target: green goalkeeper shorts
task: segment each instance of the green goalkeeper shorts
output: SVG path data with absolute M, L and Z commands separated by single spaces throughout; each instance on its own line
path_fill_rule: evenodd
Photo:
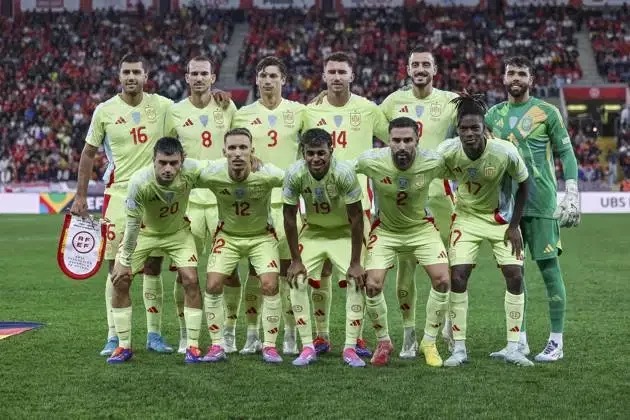
M 555 258 L 562 254 L 562 250 L 559 225 L 557 220 L 553 219 L 526 216 L 522 218 L 520 225 L 525 247 L 529 249 L 531 255 L 533 260 L 541 260 Z

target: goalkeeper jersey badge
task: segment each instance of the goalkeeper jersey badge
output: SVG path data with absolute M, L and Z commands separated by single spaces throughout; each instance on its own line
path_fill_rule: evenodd
M 91 218 L 84 218 L 67 213 L 65 217 L 59 240 L 57 255 L 58 264 L 62 272 L 71 279 L 78 280 L 84 280 L 93 276 L 99 271 L 102 263 L 105 249 L 106 239 L 106 226 L 103 220 L 95 220 Z

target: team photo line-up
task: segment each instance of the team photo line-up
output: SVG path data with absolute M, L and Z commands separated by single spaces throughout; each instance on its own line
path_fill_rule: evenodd
M 212 61 L 201 55 L 188 60 L 185 78 L 191 94 L 178 103 L 143 91 L 149 70 L 143 57 L 129 53 L 120 60 L 120 93 L 96 106 L 81 156 L 77 192 L 70 212 L 87 217 L 87 192 L 97 150 L 102 146 L 109 159 L 103 213 L 106 223 L 105 260 L 109 261 L 105 292 L 108 335 L 102 353 L 110 364 L 131 360 L 132 305 L 129 292 L 134 275 L 141 273 L 147 328 L 146 350 L 172 354 L 161 332 L 163 298 L 162 271 L 164 256 L 177 274 L 173 289 L 180 329 L 179 349 L 186 363 L 219 362 L 237 351 L 235 330 L 241 303 L 245 305 L 247 335 L 240 354 L 261 353 L 265 363 L 282 363 L 276 343 L 283 321 L 283 355 L 296 355 L 292 365 L 306 366 L 331 349 L 329 322 L 333 277 L 346 295 L 345 340 L 341 360 L 350 366 L 387 364 L 394 348 L 388 332 L 388 310 L 383 291 L 387 271 L 396 265 L 396 290 L 404 328 L 400 359 L 415 359 L 420 352 L 429 367 L 462 366 L 468 362 L 466 343 L 468 302 L 467 286 L 482 242 L 488 242 L 505 280 L 505 322 L 507 345 L 489 356 L 520 366 L 532 366 L 525 325 L 526 295 L 523 262 L 527 251 L 541 272 L 549 300 L 550 336 L 534 360 L 539 363 L 562 360 L 566 293 L 558 258 L 561 252 L 560 227 L 574 227 L 580 223 L 577 163 L 559 109 L 529 94 L 535 80 L 530 61 L 518 55 L 505 60 L 503 80 L 509 99 L 488 109 L 480 98 L 465 92 L 457 94 L 432 87 L 438 70 L 432 52 L 420 47 L 409 52 L 407 69 L 411 84 L 392 93 L 379 105 L 350 92 L 354 74 L 350 57 L 339 51 L 325 58 L 322 77 L 327 87 L 307 106 L 281 97 L 288 69 L 277 57 L 265 57 L 255 67 L 259 100 L 238 110 L 227 94 L 212 89 L 216 78 Z M 422 265 L 432 283 L 427 299 L 424 333 L 417 339 L 415 268 Z M 566 182 L 564 198 L 558 203 L 553 155 L 560 158 Z M 203 315 L 212 342 L 205 356 L 198 348 Z M 205 293 L 201 292 L 197 264 L 204 251 L 208 253 Z M 373 328 L 378 342 L 372 353 L 363 339 L 365 321 Z M 439 334 L 448 344 L 449 357 L 443 360 L 435 344 Z M 250 262 L 246 280 L 238 277 L 239 262 Z M 381 148 L 374 148 L 373 138 L 380 140 Z

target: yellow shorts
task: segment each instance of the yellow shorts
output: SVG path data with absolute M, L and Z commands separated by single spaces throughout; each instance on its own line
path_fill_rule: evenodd
M 216 272 L 229 275 L 233 272 L 242 258 L 249 258 L 250 263 L 254 268 L 257 275 L 272 272 L 279 273 L 279 269 L 280 263 L 278 249 L 278 241 L 274 231 L 270 228 L 268 232 L 264 234 L 250 237 L 234 236 L 227 233 L 219 229 L 214 237 L 208 260 L 207 272 Z
M 436 264 L 448 264 L 447 253 L 439 233 L 432 223 L 427 223 L 418 228 L 411 229 L 403 233 L 392 232 L 385 229 L 377 223 L 377 225 L 370 235 L 367 245 L 367 254 L 365 264 L 365 270 L 378 269 L 388 269 L 393 267 L 399 254 L 413 254 L 417 262 L 424 266 Z
M 454 218 L 449 239 L 449 249 L 448 253 L 451 266 L 458 265 L 471 265 L 475 264 L 481 243 L 485 241 L 489 242 L 492 248 L 495 259 L 498 265 L 517 265 L 522 266 L 524 257 L 524 249 L 521 255 L 521 260 L 511 253 L 511 244 L 504 245 L 504 236 L 508 225 L 494 222 L 470 215 L 466 214 L 458 214 Z
M 451 216 L 454 210 L 454 197 L 453 192 L 447 180 L 436 179 L 431 182 L 429 189 L 429 195 L 427 205 L 434 219 L 434 221 L 438 229 L 445 239 L 448 234 L 451 220 Z
M 104 195 L 104 201 L 102 211 L 103 216 L 106 220 L 106 235 L 107 239 L 104 256 L 104 260 L 112 260 L 116 258 L 119 246 L 126 227 L 126 211 L 125 207 L 126 191 L 113 191 Z
M 352 247 L 351 232 L 350 227 L 330 230 L 326 229 L 309 228 L 305 226 L 299 236 L 299 245 L 300 253 L 308 274 L 310 284 L 317 284 L 320 279 L 321 272 L 325 261 L 330 260 L 334 268 L 343 275 L 339 279 L 339 283 L 341 287 L 345 287 L 346 280 L 345 275 L 350 265 L 352 253 Z M 365 247 L 362 245 L 362 260 L 365 253 Z
M 190 202 L 186 213 L 191 222 L 191 228 L 195 241 L 198 255 L 202 255 L 205 251 L 209 240 L 211 240 L 217 225 L 218 217 L 218 209 L 216 204 L 206 205 L 197 204 Z
M 283 203 L 272 203 L 270 213 L 272 218 L 273 224 L 279 243 L 279 255 L 281 260 L 291 260 L 291 255 L 286 238 L 284 228 L 283 207 Z M 301 228 L 302 224 L 302 219 L 298 213 L 296 220 L 298 232 Z
M 138 237 L 136 248 L 133 253 L 131 263 L 132 273 L 135 274 L 141 271 L 148 257 L 158 252 L 171 258 L 173 264 L 180 268 L 187 267 L 197 267 L 199 257 L 196 251 L 195 242 L 191 231 L 188 227 L 170 235 L 160 236 L 146 235 L 141 232 Z

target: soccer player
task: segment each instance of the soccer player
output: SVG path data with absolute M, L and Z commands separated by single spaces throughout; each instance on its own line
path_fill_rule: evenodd
M 190 88 L 190 96 L 171 106 L 166 114 L 165 135 L 179 138 L 183 145 L 186 157 L 199 160 L 214 160 L 222 157 L 222 138 L 229 129 L 236 107 L 230 99 L 227 109 L 213 97 L 212 86 L 216 78 L 213 64 L 210 59 L 204 56 L 197 56 L 188 61 L 185 79 Z M 191 192 L 187 214 L 191 221 L 191 229 L 195 240 L 198 257 L 203 254 L 207 243 L 217 225 L 218 216 L 215 196 L 207 189 L 196 189 Z M 187 345 L 186 328 L 184 321 L 184 292 L 179 277 L 174 284 L 174 293 L 180 327 L 180 338 L 179 353 L 185 353 Z
M 389 95 L 380 106 L 388 120 L 404 116 L 411 118 L 417 122 L 420 148 L 434 152 L 441 142 L 452 136 L 456 122 L 456 110 L 451 101 L 458 94 L 433 88 L 433 77 L 438 73 L 434 55 L 422 47 L 416 47 L 409 54 L 407 71 L 412 82 L 411 89 L 401 89 Z M 416 298 L 415 269 L 416 263 L 412 256 L 400 256 L 396 280 L 398 300 L 403 319 L 404 337 L 400 357 L 404 359 L 415 359 L 418 347 L 415 328 Z M 454 198 L 447 180 L 436 179 L 430 185 L 427 206 L 445 241 L 453 210 Z
M 327 86 L 326 94 L 320 104 L 312 103 L 307 106 L 305 125 L 304 129 L 321 128 L 330 133 L 336 158 L 342 160 L 356 159 L 361 153 L 372 148 L 374 135 L 385 142 L 388 137 L 387 120 L 381 111 L 374 103 L 363 97 L 351 93 L 350 86 L 354 78 L 351 59 L 346 53 L 336 52 L 327 57 L 324 61 L 323 79 Z M 330 279 L 331 265 L 327 262 L 322 273 L 318 289 L 313 290 L 312 297 L 315 315 L 317 336 L 314 342 L 317 353 L 330 351 L 329 330 L 329 320 L 332 286 Z M 369 216 L 371 205 L 367 178 L 362 175 L 358 176 L 363 195 L 362 207 L 366 215 L 365 228 L 370 226 Z M 372 355 L 365 347 L 363 340 L 359 339 L 357 343 L 357 353 L 361 356 Z
M 522 242 L 519 224 L 527 195 L 527 169 L 516 148 L 511 144 L 497 138 L 487 138 L 483 120 L 487 108 L 481 99 L 465 94 L 453 100 L 457 107 L 457 137 L 441 143 L 438 150 L 451 177 L 458 181 L 457 200 L 450 233 L 449 258 L 451 269 L 451 286 L 449 310 L 454 338 L 454 349 L 452 355 L 444 362 L 444 366 L 460 366 L 468 361 L 465 343 L 466 338 L 468 303 L 467 285 L 482 242 L 489 241 L 495 258 L 505 278 L 507 288 L 504 303 L 508 345 L 505 360 L 520 366 L 533 366 L 532 362 L 519 352 L 518 344 L 524 306 L 524 297 L 522 287 Z M 513 199 L 513 183 L 518 183 L 515 199 Z
M 534 359 L 540 362 L 554 362 L 563 358 L 563 335 L 566 306 L 566 292 L 558 258 L 562 251 L 559 228 L 577 226 L 580 220 L 579 194 L 577 180 L 577 163 L 570 138 L 557 107 L 529 95 L 529 91 L 533 83 L 532 65 L 526 57 L 516 56 L 505 60 L 504 85 L 508 93 L 508 100 L 492 107 L 486 115 L 485 123 L 495 137 L 510 141 L 516 146 L 524 160 L 530 175 L 528 183 L 528 197 L 521 222 L 523 239 L 542 275 L 548 296 L 551 333 L 543 350 Z M 560 158 L 566 183 L 565 199 L 556 207 L 557 183 L 554 170 L 554 154 Z M 526 319 L 524 319 L 520 339 L 520 350 L 526 356 L 529 352 L 526 335 Z M 505 358 L 506 348 L 490 355 L 496 358 Z
M 389 123 L 389 148 L 373 149 L 362 154 L 357 160 L 356 170 L 372 179 L 379 210 L 378 217 L 369 236 L 365 266 L 367 273 L 366 291 L 367 295 L 367 312 L 375 328 L 378 341 L 371 363 L 377 365 L 386 365 L 393 347 L 388 332 L 387 307 L 383 291 L 386 271 L 394 265 L 397 255 L 401 253 L 412 253 L 430 277 L 432 286 L 427 303 L 424 336 L 419 346 L 429 366 L 442 367 L 442 361 L 435 342 L 448 305 L 449 275 L 447 253 L 439 233 L 425 207 L 430 186 L 433 179 L 442 179 L 445 171 L 438 154 L 418 148 L 418 133 L 416 121 L 407 117 L 397 117 Z
M 363 214 L 361 205 L 362 191 L 352 165 L 347 162 L 339 161 L 333 156 L 332 136 L 323 129 L 314 128 L 306 131 L 301 139 L 303 159 L 291 166 L 286 175 L 283 192 L 284 206 L 284 225 L 292 259 L 288 272 L 287 279 L 292 288 L 290 293 L 293 310 L 303 346 L 300 356 L 292 362 L 297 366 L 306 366 L 317 359 L 313 342 L 309 299 L 306 275 L 319 276 L 326 260 L 332 261 L 337 270 L 347 275 L 342 287 L 346 287 L 346 336 L 343 359 L 351 367 L 363 367 L 366 363 L 358 357 L 355 349 L 362 325 L 364 309 L 364 298 L 359 286 L 365 276 L 361 263 L 364 237 Z M 301 230 L 298 243 L 297 213 L 300 196 L 305 202 L 307 224 Z
M 233 119 L 232 127 L 247 127 L 252 135 L 257 157 L 264 162 L 272 163 L 284 171 L 297 160 L 298 154 L 299 134 L 302 129 L 305 106 L 282 97 L 282 88 L 286 82 L 287 72 L 285 64 L 279 58 L 268 56 L 259 61 L 256 68 L 256 82 L 260 98 L 259 100 L 238 110 Z M 291 257 L 283 229 L 282 196 L 281 189 L 274 189 L 271 198 L 271 214 L 279 242 L 280 268 L 279 286 L 281 295 L 284 325 L 283 354 L 293 355 L 298 353 L 296 341 L 295 318 L 292 310 L 286 274 L 289 266 Z M 260 297 L 259 282 L 254 273 L 249 276 L 246 286 L 247 317 L 248 323 L 246 343 L 240 354 L 251 354 L 260 350 L 260 341 L 258 336 L 260 308 Z M 227 286 L 224 290 L 226 306 L 233 309 L 226 320 L 226 350 L 234 341 L 236 316 L 241 296 L 240 288 Z
M 126 225 L 122 244 L 111 276 L 113 287 L 112 309 L 119 345 L 108 359 L 108 363 L 123 363 L 133 356 L 131 345 L 132 309 L 129 291 L 134 273 L 138 273 L 151 253 L 157 250 L 169 256 L 177 267 L 184 290 L 187 346 L 185 363 L 199 363 L 202 357 L 198 342 L 202 316 L 200 289 L 196 270 L 198 258 L 195 247 L 195 241 L 190 228 L 190 223 L 185 214 L 191 190 L 201 176 L 203 165 L 196 160 L 184 160 L 184 151 L 180 142 L 176 138 L 164 137 L 155 143 L 153 164 L 141 169 L 130 179 L 126 204 Z
M 124 204 L 129 180 L 136 171 L 150 164 L 155 143 L 163 136 L 165 114 L 172 101 L 156 94 L 143 93 L 143 87 L 147 79 L 148 70 L 144 59 L 138 55 L 128 54 L 120 62 L 119 78 L 123 89 L 120 93 L 97 106 L 94 112 L 80 161 L 76 196 L 71 209 L 72 213 L 87 216 L 87 190 L 92 171 L 94 158 L 97 150 L 103 144 L 109 163 L 105 177 L 107 181 L 104 200 L 103 215 L 107 222 L 107 243 L 104 257 L 109 263 L 105 292 L 105 296 L 108 327 L 108 340 L 100 355 L 110 355 L 119 345 L 114 323 L 111 303 L 112 291 L 111 275 L 116 255 L 125 226 L 125 215 Z M 162 297 L 162 279 L 160 275 L 161 258 L 148 258 L 144 266 L 143 287 L 143 297 L 145 305 L 148 331 L 147 346 L 149 350 L 168 354 L 174 350 L 167 345 L 161 335 Z
M 234 270 L 241 258 L 249 258 L 250 262 L 260 279 L 261 292 L 263 296 L 262 321 L 264 332 L 264 339 L 262 351 L 264 362 L 279 364 L 282 360 L 275 347 L 280 324 L 281 304 L 278 288 L 279 256 L 278 251 L 278 242 L 273 226 L 269 223 L 270 215 L 270 205 L 272 190 L 281 186 L 284 178 L 284 172 L 271 164 L 266 164 L 253 173 L 250 160 L 254 152 L 251 133 L 245 128 L 233 128 L 224 137 L 224 154 L 227 159 L 211 167 L 204 179 L 216 197 L 219 216 L 219 222 L 208 261 L 206 291 L 204 300 L 206 317 L 212 342 L 203 361 L 216 362 L 227 359 L 223 332 L 225 317 L 223 290 L 224 282 Z

